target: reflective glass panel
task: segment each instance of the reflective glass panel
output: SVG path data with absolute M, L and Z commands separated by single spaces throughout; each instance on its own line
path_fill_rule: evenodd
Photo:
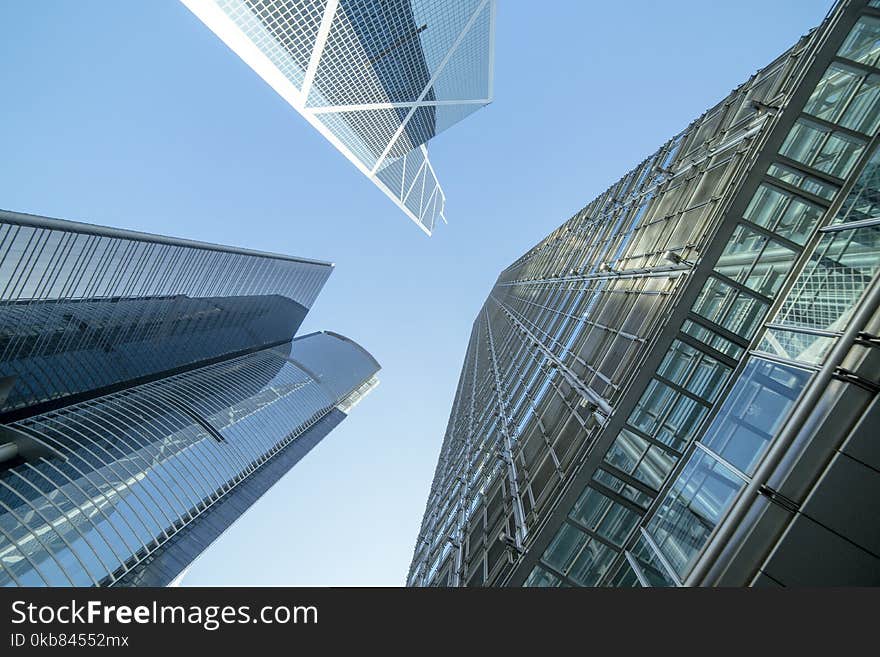
M 714 529 L 745 482 L 726 467 L 703 451 L 699 450 L 694 452 L 693 456 L 674 482 L 647 528 L 665 557 L 681 578 L 685 577 Z
M 880 19 L 869 16 L 863 16 L 858 21 L 843 44 L 838 52 L 839 56 L 858 62 L 872 66 L 876 66 L 880 57 Z
M 561 580 L 553 574 L 540 566 L 536 566 L 523 584 L 524 587 L 557 587 L 561 585 Z
M 790 410 L 809 378 L 809 372 L 793 367 L 753 357 L 748 363 L 701 441 L 729 463 L 750 475 L 770 443 L 784 424 Z

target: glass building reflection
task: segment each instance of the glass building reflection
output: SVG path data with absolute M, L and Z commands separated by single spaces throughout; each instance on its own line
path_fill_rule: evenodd
M 878 401 L 880 390 L 880 142 L 880 0 L 839 1 L 822 24 L 700 117 L 503 271 L 476 319 L 407 580 L 410 586 L 767 586 L 880 584 L 880 469 Z
M 329 432 L 377 382 L 378 363 L 356 343 L 331 331 L 293 337 L 332 269 L 332 264 L 242 250 L 7 212 L 0 213 L 0 269 L 3 286 L 0 326 L 0 579 L 4 585 L 165 585 L 171 582 L 242 513 Z
M 214 33 L 398 206 L 422 230 L 430 236 L 438 219 L 445 220 L 445 196 L 428 156 L 427 141 L 492 101 L 495 0 L 181 0 Z

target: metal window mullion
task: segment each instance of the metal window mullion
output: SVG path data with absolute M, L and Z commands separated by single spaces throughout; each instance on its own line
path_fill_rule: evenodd
M 541 352 L 563 372 L 567 382 L 584 398 L 591 402 L 596 404 L 601 411 L 606 415 L 610 415 L 613 410 L 610 404 L 598 395 L 584 386 L 574 374 L 569 369 L 559 357 L 558 357 L 530 332 L 523 324 L 507 311 L 505 306 L 496 300 L 506 314 L 519 328 L 525 332 Z
M 26 244 L 22 245 L 22 252 L 17 262 L 16 267 L 11 273 L 9 283 L 7 289 L 11 284 L 12 288 L 8 296 L 12 299 L 20 299 L 23 291 L 33 271 L 33 263 L 38 257 L 38 249 L 40 248 L 42 229 L 35 228 L 28 237 Z M 3 297 L 7 296 L 4 289 Z
M 488 0 L 482 0 L 475 9 L 449 49 L 440 61 L 416 100 L 416 105 L 411 108 L 393 135 L 371 171 L 370 175 L 375 175 L 395 143 L 427 94 L 442 73 L 451 57 L 456 51 L 466 35 L 471 29 L 477 18 L 487 4 Z
M 17 521 L 20 526 L 26 530 L 28 536 L 39 544 L 46 553 L 49 559 L 55 562 L 59 570 L 67 579 L 71 587 L 75 585 L 72 578 L 56 556 L 40 538 L 36 534 L 33 530 L 30 530 L 21 517 L 10 507 L 0 499 L 0 509 L 4 510 Z M 43 572 L 30 554 L 19 546 L 23 543 L 14 540 L 11 534 L 10 535 L 0 523 L 0 533 L 6 536 L 10 544 L 31 566 L 33 570 L 37 575 L 47 586 L 51 586 L 49 579 Z M 7 568 L 13 579 L 21 586 L 20 580 L 12 573 L 11 568 Z
M 92 573 L 93 582 L 99 582 L 105 577 L 109 576 L 115 569 L 111 569 L 105 561 L 87 534 L 74 521 L 69 513 L 63 510 L 61 506 L 52 499 L 52 493 L 63 493 L 72 504 L 79 514 L 84 517 L 92 527 L 96 529 L 87 516 L 83 514 L 81 508 L 59 487 L 50 481 L 51 492 L 44 492 L 29 479 L 25 477 L 16 469 L 12 469 L 11 472 L 21 480 L 27 483 L 47 505 L 51 505 L 59 513 L 59 518 L 55 522 L 59 525 L 63 524 L 67 526 L 81 538 L 86 546 L 94 555 L 99 565 L 105 571 L 103 576 L 97 578 L 98 573 Z M 46 477 L 29 463 L 24 464 L 30 470 L 35 471 L 49 481 Z M 102 540 L 106 542 L 101 533 L 97 532 Z M 65 541 L 70 547 L 73 552 L 72 544 Z M 64 523 L 59 522 L 63 517 Z M 57 534 L 62 535 L 60 529 Z M 115 553 L 111 546 L 111 552 Z M 85 567 L 84 562 L 80 561 Z
M 186 510 L 193 519 L 207 506 L 206 499 L 210 498 L 213 489 L 200 467 L 196 467 L 194 455 L 185 448 L 191 444 L 187 441 L 185 447 L 178 447 L 176 443 L 184 443 L 184 438 L 178 438 L 174 445 L 175 451 L 161 461 L 166 465 L 171 479 L 179 484 L 182 482 L 192 493 L 191 504 Z M 143 438 L 157 446 L 158 458 L 163 457 L 168 441 L 175 440 L 173 436 L 181 433 L 181 429 L 172 426 L 165 416 L 168 414 L 168 409 L 164 409 L 152 399 L 138 395 L 133 395 L 126 400 L 132 408 L 138 408 L 147 416 L 143 418 L 145 424 Z M 149 435 L 150 429 L 157 432 L 153 437 Z M 200 491 L 193 483 L 201 482 Z
M 160 489 L 163 496 L 167 497 L 169 492 L 173 498 L 177 500 L 181 507 L 186 511 L 188 507 L 177 496 L 172 486 L 168 485 L 164 473 L 154 468 L 144 454 L 148 444 L 139 440 L 131 433 L 137 431 L 135 422 L 127 423 L 124 428 L 117 420 L 121 417 L 98 405 L 93 408 L 81 408 L 82 412 L 94 415 L 95 419 L 111 426 L 115 425 L 124 431 L 118 433 L 113 437 L 132 449 L 132 454 L 138 454 L 143 464 L 141 472 L 146 476 L 150 469 L 154 471 L 157 479 L 161 481 L 163 485 Z M 123 414 L 130 409 L 122 408 Z
M 500 414 L 501 424 L 499 428 L 504 442 L 504 459 L 507 467 L 514 513 L 514 518 L 517 531 L 514 538 L 517 548 L 522 550 L 523 542 L 526 537 L 525 515 L 522 505 L 512 451 L 512 440 L 507 422 L 506 410 L 503 392 L 504 388 L 499 376 L 492 332 L 491 322 L 487 313 L 485 317 L 490 360 L 495 380 L 496 398 Z
M 144 473 L 132 470 L 124 459 L 116 456 L 107 448 L 102 445 L 96 440 L 89 438 L 91 444 L 105 454 L 107 459 L 105 463 L 108 468 L 116 472 L 123 471 L 127 473 L 130 481 L 141 483 L 138 477 Z M 75 420 L 83 429 L 91 431 L 109 441 L 103 432 L 108 427 L 102 427 L 100 422 L 91 418 L 87 411 L 77 413 L 68 417 Z M 138 487 L 143 490 L 143 496 L 137 494 L 137 489 L 132 484 L 128 487 L 139 500 L 153 502 L 152 507 L 164 516 L 166 521 L 173 525 L 173 519 L 165 514 L 164 505 L 160 504 L 149 489 L 143 483 Z M 161 533 L 165 534 L 166 538 L 170 537 L 166 529 L 153 512 L 150 504 L 144 504 L 147 513 L 155 521 Z M 77 411 L 83 411 L 81 406 Z M 96 458 L 103 460 L 96 454 Z
M 58 536 L 93 584 L 97 587 L 98 581 L 87 567 L 78 553 L 63 534 L 43 513 L 37 506 L 0 478 L 0 485 L 8 489 L 38 516 L 42 519 L 42 527 Z M 74 585 L 74 579 L 70 573 L 62 564 L 60 558 L 56 558 L 54 552 L 38 536 L 39 529 L 32 529 L 16 513 L 12 513 L 38 542 L 42 545 L 48 554 L 53 557 L 70 581 Z M 19 476 L 20 479 L 25 480 Z
M 205 454 L 192 448 L 204 438 L 194 441 L 187 437 L 184 431 L 189 432 L 192 428 L 193 424 L 186 424 L 181 428 L 173 427 L 165 416 L 170 415 L 173 410 L 177 416 L 181 415 L 180 411 L 169 406 L 159 395 L 151 394 L 143 394 L 138 396 L 136 401 L 148 408 L 152 408 L 158 426 L 164 425 L 168 437 L 180 433 L 186 445 L 175 454 L 181 457 L 181 467 L 187 467 L 183 460 L 189 461 L 189 474 L 194 476 L 199 475 L 204 485 L 204 493 L 200 499 L 203 507 L 219 497 L 222 493 L 217 493 L 218 489 L 223 489 L 226 481 L 225 477 L 209 459 L 211 457 L 199 458 Z M 188 422 L 192 422 L 191 418 L 186 418 Z
M 643 539 L 661 566 L 666 572 L 666 574 L 676 587 L 682 587 L 683 584 L 677 573 L 660 549 L 651 535 L 647 531 L 643 525 L 638 528 Z
M 51 468 L 67 481 L 82 494 L 104 519 L 109 527 L 119 539 L 129 553 L 123 557 L 116 550 L 110 541 L 104 538 L 124 567 L 128 559 L 136 552 L 117 528 L 115 524 L 105 512 L 102 504 L 96 503 L 93 496 L 89 494 L 75 481 L 66 473 L 59 468 L 49 459 L 41 458 L 40 462 L 47 467 Z M 108 499 L 107 504 L 112 506 Z M 97 528 L 97 524 L 93 523 Z M 100 533 L 104 536 L 103 532 Z
M 215 439 L 218 435 L 225 442 L 222 446 L 226 451 L 232 451 L 233 459 L 224 459 L 232 474 L 231 479 L 227 478 L 228 482 L 242 478 L 254 470 L 253 466 L 248 463 L 240 452 L 239 446 L 225 438 L 219 430 L 212 425 L 207 417 L 203 417 L 200 411 L 190 405 L 193 398 L 197 399 L 195 391 L 191 391 L 185 384 L 173 390 L 169 389 L 162 390 L 160 394 L 170 401 L 180 404 L 187 414 L 196 416 L 216 433 Z M 216 377 L 215 385 L 220 385 L 222 377 Z M 221 447 L 217 444 L 217 450 Z
M 227 391 L 231 396 L 233 389 L 231 383 L 227 386 L 228 378 L 218 375 L 216 367 L 208 370 L 197 371 L 190 380 L 184 381 L 182 385 L 175 389 L 164 389 L 162 394 L 176 400 L 197 415 L 221 437 L 226 440 L 220 431 L 211 424 L 208 417 L 202 417 L 201 411 L 196 407 L 192 407 L 189 403 L 198 401 L 196 389 L 191 390 L 190 386 L 195 387 L 202 383 L 203 375 L 209 373 L 214 374 L 215 395 Z M 255 470 L 255 466 L 244 457 L 238 445 L 228 440 L 223 446 L 225 452 L 233 451 L 230 459 L 228 454 L 219 454 L 220 446 L 216 446 L 218 453 L 211 449 L 212 456 L 216 456 L 217 463 L 224 462 L 219 466 L 222 473 L 224 463 L 232 473 L 231 478 L 227 477 L 227 484 L 234 485 L 230 482 L 241 480 Z M 256 459 L 259 452 L 258 446 L 250 441 L 247 436 L 240 436 L 251 449 L 252 453 Z M 232 408 L 231 400 L 228 396 L 223 402 L 228 410 Z
M 146 544 L 141 539 L 128 520 L 126 516 L 101 487 L 92 482 L 88 475 L 79 468 L 73 460 L 65 459 L 65 465 L 76 471 L 80 475 L 83 480 L 88 481 L 91 486 L 95 489 L 100 496 L 104 497 L 108 505 L 114 508 L 122 521 L 130 530 L 135 540 L 140 541 L 140 545 L 145 551 L 149 551 Z M 104 476 L 105 481 L 113 491 L 115 497 L 120 497 L 119 493 L 111 483 Z M 32 430 L 37 434 L 43 436 L 38 431 Z M 53 465 L 51 466 L 58 470 L 57 466 Z M 48 458 L 43 461 L 51 462 Z
M 120 501 L 125 501 L 128 508 L 134 513 L 135 509 L 127 501 L 122 493 L 124 491 L 135 498 L 143 505 L 142 499 L 134 493 L 130 486 L 124 479 L 120 478 L 118 484 L 114 484 L 101 470 L 106 468 L 119 478 L 119 473 L 96 455 L 88 445 L 94 445 L 93 441 L 76 426 L 65 426 L 64 439 L 72 442 L 102 465 L 97 467 L 82 457 L 77 455 L 81 459 L 91 468 L 90 473 L 104 480 L 107 485 L 113 490 L 115 495 L 119 497 Z M 150 538 L 150 542 L 159 544 L 153 531 L 138 514 L 133 513 Z M 76 453 L 76 450 L 67 447 L 68 451 Z M 84 443 L 77 439 L 77 434 Z

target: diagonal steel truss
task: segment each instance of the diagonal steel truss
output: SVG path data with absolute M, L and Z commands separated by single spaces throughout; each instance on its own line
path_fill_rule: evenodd
M 254 38 L 254 32 L 246 30 L 240 17 L 243 13 L 249 20 L 258 21 L 241 0 L 180 0 L 197 17 L 370 180 L 378 187 L 426 234 L 430 235 L 438 217 L 446 223 L 445 208 L 446 198 L 430 160 L 424 143 L 418 144 L 401 156 L 398 151 L 409 147 L 403 140 L 409 125 L 419 109 L 458 106 L 482 106 L 491 102 L 493 91 L 495 0 L 479 0 L 440 61 L 433 68 L 430 77 L 415 100 L 395 102 L 330 103 L 322 99 L 319 69 L 332 32 L 344 17 L 345 1 L 326 0 L 304 73 L 295 76 L 278 62 L 279 55 Z M 485 97 L 456 99 L 438 99 L 430 92 L 465 39 L 472 31 L 484 12 L 488 14 L 488 81 Z M 390 136 L 385 136 L 379 125 L 371 125 L 370 138 L 385 144 L 377 158 L 368 157 L 352 143 L 353 130 L 329 119 L 345 114 L 347 124 L 357 120 L 358 125 L 370 125 L 379 110 L 408 110 Z M 365 66 L 362 52 L 360 57 L 352 56 L 348 66 Z M 228 11 L 231 5 L 236 6 L 238 21 Z M 276 42 L 271 48 L 281 49 Z

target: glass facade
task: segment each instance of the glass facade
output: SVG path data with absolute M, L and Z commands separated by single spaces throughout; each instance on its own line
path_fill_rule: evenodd
M 0 211 L 0 379 L 7 382 L 0 419 L 12 411 L 145 377 L 259 346 L 287 341 L 293 336 L 333 269 L 329 263 L 227 250 L 191 243 Z
M 329 264 L 181 241 L 5 212 L 0 227 L 0 266 L 7 272 L 0 338 L 3 393 L 0 440 L 0 580 L 3 585 L 164 585 L 172 581 L 210 542 L 345 417 L 353 402 L 374 387 L 379 365 L 361 346 L 338 334 L 323 332 L 293 338 L 304 316 L 333 267 Z
M 434 136 L 492 101 L 492 48 L 495 0 L 227 0 L 182 0 L 186 5 L 355 165 L 379 187 L 428 235 L 439 217 L 444 219 L 445 197 L 428 158 L 425 144 Z
M 408 578 L 412 586 L 671 586 L 713 583 L 819 583 L 818 567 L 786 562 L 786 577 L 773 549 L 742 532 L 736 536 L 748 548 L 734 552 L 730 528 L 747 516 L 775 526 L 764 535 L 787 541 L 783 520 L 806 528 L 809 505 L 832 489 L 839 494 L 838 504 L 857 507 L 867 492 L 822 485 L 824 467 L 846 455 L 845 467 L 859 469 L 859 483 L 880 494 L 880 480 L 872 457 L 844 447 L 877 432 L 876 416 L 867 411 L 877 391 L 876 332 L 867 319 L 877 304 L 877 135 L 880 98 L 877 92 L 880 10 L 861 1 L 840 3 L 821 25 L 710 110 L 502 272 L 475 322 Z M 852 526 L 829 532 L 855 546 L 861 559 L 841 555 L 826 582 L 880 583 L 880 537 Z M 806 420 L 810 411 L 831 419 L 842 404 L 850 404 L 846 421 Z M 802 401 L 809 394 L 829 396 L 821 405 Z M 853 350 L 846 360 L 828 360 L 847 346 Z M 765 512 L 767 504 L 785 510 L 786 517 Z M 789 555 L 810 551 L 792 546 Z

